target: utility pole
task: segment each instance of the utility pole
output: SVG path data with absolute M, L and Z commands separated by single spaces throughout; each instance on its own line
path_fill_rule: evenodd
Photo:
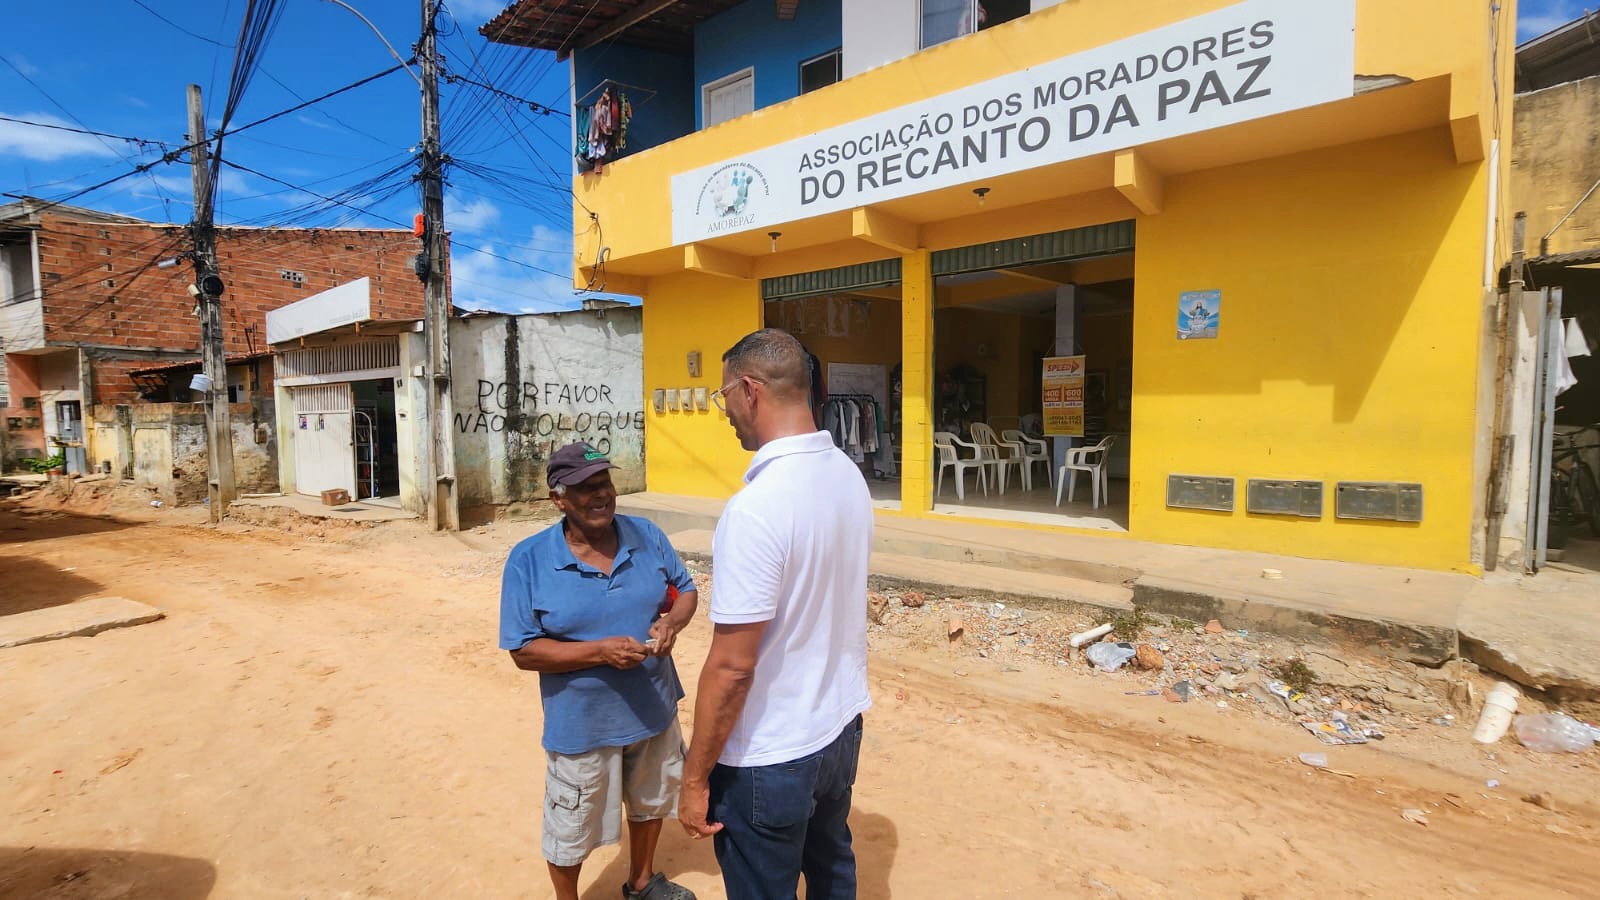
M 445 243 L 436 28 L 436 0 L 421 0 L 422 32 L 418 48 L 421 77 L 422 138 L 420 179 L 423 193 L 425 278 L 425 331 L 429 353 L 429 418 L 431 435 L 426 474 L 433 487 L 428 505 L 430 526 L 434 530 L 459 531 L 459 514 L 452 429 L 453 409 L 448 327 L 451 313 L 446 287 L 448 255 Z
M 212 523 L 220 523 L 235 495 L 232 436 L 228 404 L 228 388 L 220 302 L 223 286 L 217 271 L 210 174 L 208 166 L 208 146 L 200 86 L 191 83 L 188 87 L 188 115 L 194 198 L 194 209 L 191 230 L 204 372 L 211 383 L 206 395 L 209 518 Z

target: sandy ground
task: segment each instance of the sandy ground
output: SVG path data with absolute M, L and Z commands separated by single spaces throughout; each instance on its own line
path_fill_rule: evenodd
M 429 897 L 550 897 L 537 839 L 542 796 L 538 687 L 494 647 L 499 566 L 509 545 L 538 526 L 515 521 L 452 536 L 429 535 L 412 523 L 366 528 L 202 526 L 196 510 L 143 510 L 123 522 L 0 505 L 0 613 L 114 593 L 161 607 L 168 618 L 142 627 L 0 651 L 0 897 Z M 1538 756 L 1504 742 L 1491 759 L 1459 728 L 1327 751 L 1340 776 L 1300 766 L 1296 753 L 1324 749 L 1295 727 L 1204 704 L 1125 695 L 1118 680 L 1044 666 L 1006 666 L 933 642 L 877 636 L 872 664 L 876 706 L 869 715 L 853 820 L 864 898 L 1075 897 L 1600 896 L 1598 756 Z M 659 864 L 705 899 L 723 896 L 711 848 L 667 828 Z M 607 848 L 586 866 L 585 897 L 616 898 L 625 863 Z M 676 655 L 691 686 L 709 635 L 703 618 L 682 637 Z M 1426 811 L 1426 826 L 1401 818 L 1408 807 Z M 1522 800 L 1545 791 L 1552 810 Z

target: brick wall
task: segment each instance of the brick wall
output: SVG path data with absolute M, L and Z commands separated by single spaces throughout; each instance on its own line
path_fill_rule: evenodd
M 182 252 L 188 245 L 187 231 L 181 226 L 84 223 L 45 215 L 39 235 L 45 337 L 51 343 L 84 345 L 94 371 L 95 403 L 129 402 L 137 396 L 126 372 L 167 359 L 193 359 L 199 355 L 200 328 L 187 287 L 194 278 L 188 261 L 169 269 L 156 269 L 154 263 Z M 419 250 L 419 241 L 408 232 L 394 231 L 218 228 L 218 270 L 227 288 L 222 300 L 226 353 L 239 354 L 265 350 L 265 313 L 364 276 L 372 279 L 375 319 L 421 318 L 424 314 L 424 287 L 412 272 L 410 258 Z

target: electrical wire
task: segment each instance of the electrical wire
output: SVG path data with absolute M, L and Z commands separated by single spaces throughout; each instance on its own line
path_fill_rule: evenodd
M 168 144 L 159 140 L 121 135 L 87 129 L 33 121 L 0 115 L 0 121 L 10 122 L 23 125 L 78 134 L 123 141 L 143 147 L 158 147 L 164 150 L 169 149 Z

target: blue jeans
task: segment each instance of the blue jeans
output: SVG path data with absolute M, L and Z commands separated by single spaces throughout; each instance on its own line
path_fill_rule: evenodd
M 715 766 L 709 778 L 711 819 L 725 826 L 714 838 L 715 851 L 722 871 L 728 900 L 795 900 L 800 876 L 805 876 L 808 900 L 854 900 L 856 893 L 856 868 L 848 820 L 862 737 L 862 718 L 858 715 L 830 745 L 812 754 L 789 762 L 757 767 Z

